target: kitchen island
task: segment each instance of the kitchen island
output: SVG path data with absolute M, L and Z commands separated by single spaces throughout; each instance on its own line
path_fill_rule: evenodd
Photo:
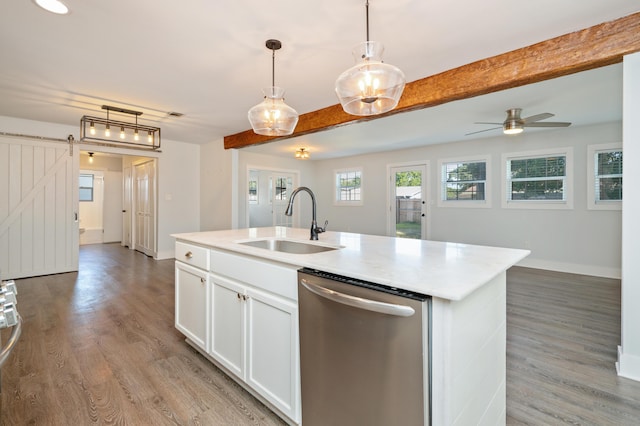
M 452 243 L 405 239 L 328 231 L 320 235 L 320 241 L 309 242 L 309 230 L 280 227 L 271 227 L 179 234 L 173 235 L 176 239 L 176 326 L 191 344 L 269 406 L 287 422 L 297 424 L 301 422 L 297 304 L 297 269 L 306 267 L 431 296 L 431 319 L 428 334 L 431 350 L 431 366 L 425 356 L 425 367 L 430 373 L 429 407 L 432 424 L 503 424 L 505 420 L 506 286 L 506 270 L 528 255 L 529 251 Z M 250 243 L 261 240 L 281 240 L 302 242 L 328 250 L 313 253 L 299 254 L 256 247 Z

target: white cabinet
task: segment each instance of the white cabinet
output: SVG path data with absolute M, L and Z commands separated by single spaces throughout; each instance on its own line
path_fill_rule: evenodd
M 247 289 L 246 366 L 246 381 L 279 409 L 292 418 L 299 421 L 299 383 L 298 316 L 297 305 L 283 298 L 257 290 Z
M 245 287 L 232 281 L 219 276 L 211 275 L 212 288 L 211 349 L 210 354 L 232 373 L 245 381 L 245 342 L 246 304 L 243 299 L 245 295 Z
M 209 264 L 208 250 L 202 247 L 181 243 L 176 243 L 175 282 L 175 327 L 196 345 L 206 351 L 210 348 L 208 338 L 210 334 L 208 329 L 209 307 L 209 289 L 207 269 Z
M 209 248 L 177 240 L 175 251 L 176 264 L 175 273 L 175 326 L 197 347 L 238 382 L 260 398 L 278 414 L 292 423 L 300 424 L 301 420 L 297 294 L 297 267 Z
M 296 302 L 216 274 L 209 274 L 212 286 L 211 299 L 211 350 L 209 354 L 222 365 L 257 392 L 285 415 L 298 422 L 300 414 L 299 404 L 298 319 Z
M 207 323 L 208 311 L 207 306 L 208 294 L 207 273 L 193 267 L 176 262 L 175 277 L 175 327 L 202 349 L 207 350 Z

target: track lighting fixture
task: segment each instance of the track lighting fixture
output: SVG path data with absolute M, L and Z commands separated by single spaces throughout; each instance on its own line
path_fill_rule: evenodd
M 160 128 L 144 125 L 138 123 L 138 116 L 142 115 L 142 112 L 107 105 L 103 105 L 102 109 L 106 110 L 107 115 L 105 119 L 97 117 L 83 116 L 80 123 L 80 142 L 87 143 L 103 143 L 112 144 L 120 146 L 125 145 L 134 145 L 141 148 L 156 149 L 160 149 Z M 114 112 L 122 114 L 126 114 L 135 116 L 135 123 L 118 120 L 112 120 L 110 116 L 110 112 Z M 119 137 L 115 137 L 111 138 L 111 124 L 120 128 Z M 147 132 L 147 142 L 140 142 L 139 132 Z M 97 127 L 104 129 L 104 137 L 97 137 Z M 127 130 L 132 131 L 133 137 L 127 137 Z

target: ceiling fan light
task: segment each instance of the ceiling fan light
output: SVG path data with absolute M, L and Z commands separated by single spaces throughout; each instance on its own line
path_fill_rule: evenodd
M 524 129 L 523 124 L 519 122 L 516 120 L 506 120 L 503 126 L 503 133 L 507 135 L 513 135 L 517 134 L 522 133 Z

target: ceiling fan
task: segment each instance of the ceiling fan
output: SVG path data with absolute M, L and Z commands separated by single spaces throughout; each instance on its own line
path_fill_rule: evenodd
M 548 113 L 543 113 L 523 118 L 521 116 L 522 108 L 513 108 L 506 110 L 507 118 L 503 123 L 485 122 L 477 122 L 474 124 L 487 124 L 500 125 L 500 127 L 495 127 L 474 132 L 468 133 L 465 135 L 469 135 L 498 129 L 503 129 L 503 133 L 509 135 L 517 134 L 523 132 L 524 127 L 567 127 L 572 124 L 569 122 L 542 122 L 540 121 L 554 116 L 554 114 Z

